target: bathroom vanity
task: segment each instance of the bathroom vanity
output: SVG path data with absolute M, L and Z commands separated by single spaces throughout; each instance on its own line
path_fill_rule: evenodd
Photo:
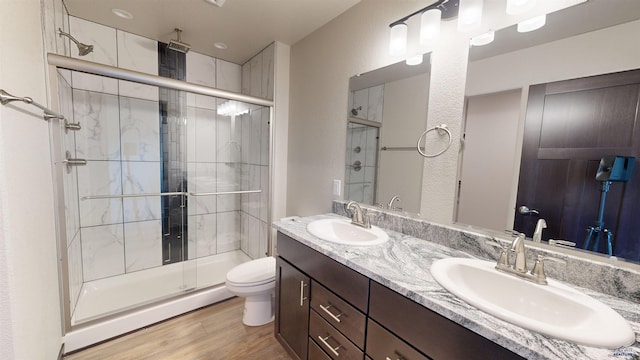
M 618 354 L 617 358 L 632 358 L 640 353 L 637 344 L 617 350 L 593 348 L 547 337 L 500 320 L 469 305 L 448 292 L 435 282 L 428 269 L 435 260 L 448 257 L 471 257 L 467 253 L 392 231 L 387 231 L 390 238 L 386 243 L 367 247 L 337 244 L 319 239 L 307 232 L 306 225 L 314 220 L 339 216 L 331 214 L 300 218 L 289 218 L 273 223 L 278 231 L 276 281 L 276 313 L 275 336 L 294 358 L 301 359 L 571 359 L 602 359 Z M 622 313 L 637 333 L 639 316 L 637 304 L 584 289 L 586 293 L 596 298 Z

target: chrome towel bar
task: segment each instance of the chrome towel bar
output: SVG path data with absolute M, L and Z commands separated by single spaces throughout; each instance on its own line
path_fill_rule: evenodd
M 18 97 L 8 93 L 4 90 L 0 89 L 0 102 L 2 105 L 6 105 L 12 102 L 17 101 L 23 102 L 34 106 L 44 111 L 43 119 L 47 121 L 51 119 L 57 119 L 65 121 L 65 128 L 69 130 L 80 130 L 80 123 L 69 123 L 63 115 L 59 114 L 40 104 L 36 102 L 30 97 Z

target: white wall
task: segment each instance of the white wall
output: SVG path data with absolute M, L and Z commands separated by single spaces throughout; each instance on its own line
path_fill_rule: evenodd
M 429 74 L 425 73 L 414 77 L 386 83 L 384 91 L 384 106 L 383 115 L 384 123 L 381 133 L 380 147 L 409 147 L 414 149 L 409 151 L 381 151 L 379 162 L 380 170 L 377 185 L 377 193 L 379 202 L 386 205 L 393 196 L 399 196 L 401 200 L 393 205 L 408 212 L 415 213 L 420 213 L 420 197 L 422 185 L 423 159 L 415 150 L 417 136 L 424 131 L 426 124 L 427 108 L 427 102 L 429 90 Z
M 0 106 L 0 359 L 52 359 L 56 357 L 61 345 L 61 320 L 58 285 L 57 256 L 53 207 L 53 187 L 50 162 L 48 124 L 42 120 L 42 111 L 25 104 Z M 64 27 L 58 18 L 53 20 L 54 9 L 61 15 L 61 2 L 43 1 L 48 17 L 42 21 L 41 0 L 5 0 L 0 3 L 0 32 L 9 35 L 0 37 L 0 82 L 2 89 L 19 96 L 29 96 L 41 104 L 48 104 L 44 55 L 46 48 L 56 47 L 53 35 L 43 39 L 42 25 Z
M 331 211 L 332 179 L 344 180 L 344 168 L 347 124 L 346 113 L 349 95 L 348 80 L 352 76 L 403 60 L 388 56 L 388 24 L 417 9 L 422 5 L 407 1 L 376 1 L 361 1 L 361 2 L 317 31 L 291 47 L 291 85 L 288 162 L 288 188 L 287 211 L 288 215 L 306 215 Z
M 530 85 L 633 69 L 640 67 L 640 42 L 637 37 L 631 34 L 640 34 L 640 20 L 564 39 L 506 54 L 472 62 L 469 66 L 466 95 L 471 96 L 527 87 Z

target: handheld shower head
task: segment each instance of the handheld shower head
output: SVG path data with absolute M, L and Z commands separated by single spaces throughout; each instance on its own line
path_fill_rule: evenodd
M 89 45 L 82 43 L 81 43 L 72 36 L 69 34 L 63 31 L 59 27 L 58 32 L 59 30 L 59 36 L 66 36 L 77 45 L 78 48 L 79 56 L 84 56 L 92 52 L 93 50 L 93 45 Z
M 182 30 L 178 28 L 173 29 L 176 31 L 177 35 L 177 40 L 170 40 L 168 47 L 170 49 L 178 51 L 186 54 L 189 50 L 190 49 L 190 45 L 181 41 L 181 34 Z

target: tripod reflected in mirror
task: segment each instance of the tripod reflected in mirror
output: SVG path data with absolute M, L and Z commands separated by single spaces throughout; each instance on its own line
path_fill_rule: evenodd
M 596 180 L 602 182 L 601 193 L 598 215 L 595 225 L 587 228 L 588 233 L 584 245 L 584 249 L 598 251 L 601 234 L 604 233 L 607 239 L 606 246 L 608 255 L 613 255 L 613 233 L 604 227 L 604 214 L 607 194 L 610 189 L 612 182 L 625 182 L 629 181 L 635 161 L 635 157 L 615 156 L 606 156 L 601 159 L 595 178 Z M 590 247 L 592 239 L 594 244 Z

